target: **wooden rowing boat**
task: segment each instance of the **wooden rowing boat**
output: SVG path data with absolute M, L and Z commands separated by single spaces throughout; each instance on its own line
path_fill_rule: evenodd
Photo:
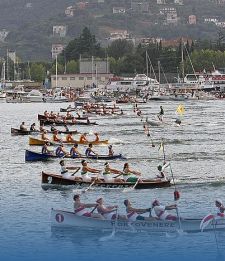
M 71 121 L 65 120 L 67 121 L 63 121 L 47 120 L 40 120 L 40 124 L 43 125 L 52 125 L 53 123 L 57 126 L 72 125 L 99 125 L 95 122 L 91 122 L 87 120 L 86 122 L 80 121 L 73 122 Z
M 25 153 L 25 161 L 46 161 L 46 160 L 59 158 L 61 158 L 53 154 L 44 154 L 36 152 L 30 150 L 26 150 Z M 123 159 L 127 159 L 123 157 L 122 154 L 119 154 L 117 155 L 110 156 L 106 155 L 101 155 L 95 156 L 97 155 L 90 156 L 86 157 L 88 156 L 82 155 L 81 157 L 77 157 L 73 159 L 82 159 L 86 158 L 98 160 L 108 160 Z M 66 156 L 63 158 L 71 158 L 70 156 Z
M 95 145 L 108 144 L 109 141 L 107 140 L 102 140 L 98 141 L 82 142 L 78 141 L 70 142 L 62 141 L 63 144 L 72 145 L 76 143 L 78 144 L 87 145 L 91 143 L 91 144 Z M 46 142 L 46 140 L 39 139 L 34 137 L 29 137 L 29 145 L 33 145 L 38 146 L 44 145 Z M 51 140 L 47 141 L 52 145 L 58 145 L 61 143 L 59 142 L 55 142 Z
M 61 115 L 56 117 L 58 118 L 60 117 L 61 119 L 65 118 L 67 120 L 72 120 L 70 119 L 75 118 L 77 120 L 87 120 L 87 117 L 76 117 L 72 116 L 72 115 L 68 117 L 69 116 L 63 115 Z M 56 118 L 52 116 L 47 117 L 44 115 L 38 114 L 38 118 L 39 122 L 41 120 L 49 120 L 47 119 L 53 120 Z
M 40 131 L 32 131 L 26 130 L 28 131 L 23 131 L 19 129 L 13 128 L 11 128 L 11 135 L 27 135 L 36 134 L 40 134 Z M 73 134 L 77 134 L 80 133 L 76 130 L 66 131 L 62 131 L 58 130 L 58 133 L 61 134 L 69 134 L 69 133 Z M 47 133 L 49 133 L 53 134 L 54 132 L 55 131 L 51 131 L 47 130 Z
M 179 224 L 179 221 L 168 221 L 160 220 L 156 218 L 150 221 L 135 221 L 117 220 L 116 222 L 111 220 L 102 220 L 94 218 L 89 217 L 77 216 L 74 212 L 59 210 L 51 209 L 51 226 L 54 228 L 72 228 L 93 229 L 108 230 L 112 231 L 113 228 L 119 231 L 142 232 L 148 232 L 171 233 L 179 231 L 181 229 L 185 232 L 190 233 L 201 232 L 200 227 L 201 219 L 181 219 L 181 224 Z M 205 231 L 218 231 L 225 230 L 225 219 L 221 219 L 211 222 L 205 229 Z
M 82 188 L 90 186 L 91 182 L 86 182 L 81 179 L 76 181 L 74 177 L 68 178 L 63 177 L 60 175 L 42 172 L 42 185 L 43 187 L 65 185 L 74 185 L 79 188 Z M 139 182 L 135 187 L 135 189 L 147 189 L 156 188 L 167 187 L 171 186 L 171 185 L 170 181 L 166 181 L 158 179 L 143 179 L 143 182 Z M 101 180 L 95 182 L 95 184 L 91 187 L 110 188 L 121 188 L 121 189 L 133 187 L 135 183 L 129 182 L 123 182 L 105 183 L 103 179 L 99 179 Z

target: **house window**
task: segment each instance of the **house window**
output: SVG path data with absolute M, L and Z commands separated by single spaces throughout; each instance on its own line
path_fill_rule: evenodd
M 67 80 L 67 77 L 62 77 L 62 80 Z
M 70 77 L 70 80 L 75 80 L 75 77 Z
M 87 77 L 87 80 L 92 80 L 92 77 Z
M 79 80 L 84 80 L 84 77 L 79 77 Z

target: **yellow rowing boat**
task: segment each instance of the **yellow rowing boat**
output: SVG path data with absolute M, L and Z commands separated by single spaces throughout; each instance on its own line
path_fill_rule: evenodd
M 29 137 L 29 145 L 33 145 L 40 146 L 44 145 L 47 141 L 48 142 L 52 145 L 58 145 L 61 143 L 59 142 L 55 142 L 51 140 L 44 140 L 33 137 Z M 98 141 L 92 141 L 84 142 L 76 141 L 72 142 L 62 141 L 63 145 L 64 144 L 72 145 L 76 143 L 79 144 L 87 145 L 91 143 L 91 144 L 96 145 L 107 144 L 110 142 L 107 140 L 102 140 Z

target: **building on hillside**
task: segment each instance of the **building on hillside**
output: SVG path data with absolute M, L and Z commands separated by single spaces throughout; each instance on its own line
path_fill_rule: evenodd
M 145 46 L 147 46 L 151 44 L 157 44 L 158 42 L 158 44 L 164 39 L 157 37 L 147 37 L 149 38 L 145 37 L 147 38 L 136 38 L 136 44 L 139 44 L 144 47 Z
M 195 15 L 190 15 L 188 18 L 188 23 L 191 25 L 196 25 L 197 23 L 197 19 Z
M 4 29 L 2 30 L 0 30 L 0 42 L 4 42 L 9 33 L 9 31 L 7 31 Z
M 166 4 L 166 0 L 157 0 L 157 4 L 160 5 Z
M 149 2 L 145 1 L 140 2 L 140 0 L 133 0 L 131 3 L 131 10 L 136 13 L 148 13 L 149 11 Z
M 160 7 L 159 12 L 161 15 L 165 15 L 169 13 L 177 13 L 177 12 L 176 8 L 172 7 L 163 7 L 165 8 L 161 8 Z
M 89 2 L 80 2 L 76 3 L 76 6 L 78 10 L 83 10 L 87 7 L 88 3 Z
M 183 0 L 174 0 L 174 4 L 179 5 L 184 5 Z
M 183 38 L 178 38 L 166 40 L 163 40 L 161 41 L 162 47 L 168 47 L 175 48 L 179 47 L 179 46 L 181 43 L 182 40 L 184 44 L 185 43 L 188 41 L 190 45 L 193 41 L 191 38 L 185 37 L 181 37 Z
M 134 45 L 135 43 L 135 38 L 132 38 L 128 32 L 127 30 L 116 30 L 118 31 L 114 31 L 110 33 L 110 37 L 106 40 L 108 40 L 108 44 L 112 44 L 110 43 L 113 42 L 113 41 L 121 39 L 122 40 L 126 40 L 132 42 Z
M 218 5 L 225 5 L 225 0 L 210 0 L 213 2 Z
M 74 16 L 74 12 L 76 8 L 74 6 L 70 6 L 66 8 L 65 11 L 65 15 L 68 17 L 73 17 Z
M 27 9 L 32 8 L 32 3 L 26 3 L 25 6 L 25 8 L 29 8 Z
M 164 24 L 169 25 L 177 25 L 178 23 L 178 18 L 177 13 L 167 13 L 166 16 L 166 23 Z
M 67 26 L 61 25 L 55 25 L 57 26 L 53 26 L 53 36 L 65 37 L 67 32 Z
M 224 28 L 225 28 L 225 22 L 224 21 L 220 21 L 220 22 L 215 23 L 217 27 Z
M 113 12 L 112 10 L 113 14 L 122 14 L 126 13 L 126 11 L 125 7 L 113 7 Z
M 52 59 L 55 59 L 57 55 L 58 57 L 59 53 L 60 55 L 64 49 L 64 45 L 62 44 L 52 44 L 52 48 L 51 52 L 52 56 Z
M 215 23 L 215 25 L 218 21 L 218 18 L 214 17 L 206 17 L 208 18 L 204 18 L 204 23 Z

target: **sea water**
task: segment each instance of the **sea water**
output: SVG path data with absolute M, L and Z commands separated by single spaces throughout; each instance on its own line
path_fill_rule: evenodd
M 43 190 L 41 186 L 41 171 L 45 170 L 53 173 L 59 173 L 59 160 L 44 162 L 24 163 L 25 149 L 40 151 L 40 147 L 28 147 L 28 136 L 11 136 L 10 127 L 18 127 L 23 120 L 28 126 L 37 121 L 37 114 L 49 110 L 58 111 L 60 107 L 65 107 L 69 104 L 9 104 L 0 102 L 0 142 L 1 146 L 0 155 L 1 162 L 0 175 L 0 260 L 7 260 L 137 260 L 225 260 L 225 231 L 219 231 L 188 234 L 182 233 L 134 233 L 134 231 L 123 232 L 117 231 L 112 236 L 111 231 L 88 230 L 84 228 L 73 228 L 65 230 L 51 230 L 50 211 L 53 208 L 73 211 L 73 188 Z M 99 125 L 95 126 L 77 126 L 78 131 L 85 132 L 99 132 L 102 139 L 110 138 L 115 153 L 121 153 L 126 157 L 132 169 L 142 172 L 143 177 L 154 178 L 157 173 L 157 166 L 163 162 L 164 156 L 159 147 L 163 138 L 165 145 L 165 160 L 171 162 L 176 185 L 181 195 L 178 205 L 180 217 L 201 218 L 210 213 L 217 213 L 213 202 L 217 197 L 225 201 L 225 179 L 224 175 L 225 163 L 225 149 L 224 144 L 225 130 L 224 118 L 225 104 L 223 100 L 215 101 L 188 101 L 184 103 L 185 111 L 180 127 L 174 124 L 178 102 L 150 102 L 139 106 L 143 114 L 148 116 L 148 120 L 155 120 L 160 105 L 164 107 L 166 124 L 162 127 L 150 127 L 151 139 L 144 134 L 143 119 L 135 115 L 132 105 L 124 105 L 123 109 L 126 115 L 118 117 L 94 117 Z M 138 190 L 125 193 L 121 190 L 91 190 L 81 196 L 82 202 L 93 203 L 100 196 L 104 198 L 106 205 L 119 204 L 119 212 L 126 213 L 123 204 L 124 199 L 130 199 L 134 207 L 149 208 L 156 197 L 165 205 L 174 203 L 173 198 L 174 187 L 160 189 Z M 118 160 L 110 163 L 111 167 L 122 170 L 124 162 Z M 89 161 L 89 165 L 103 170 L 104 162 Z M 99 154 L 107 154 L 107 146 L 94 147 Z M 67 165 L 80 166 L 80 161 L 65 160 Z M 79 146 L 80 151 L 84 152 L 85 147 Z M 167 174 L 172 175 L 168 169 Z

